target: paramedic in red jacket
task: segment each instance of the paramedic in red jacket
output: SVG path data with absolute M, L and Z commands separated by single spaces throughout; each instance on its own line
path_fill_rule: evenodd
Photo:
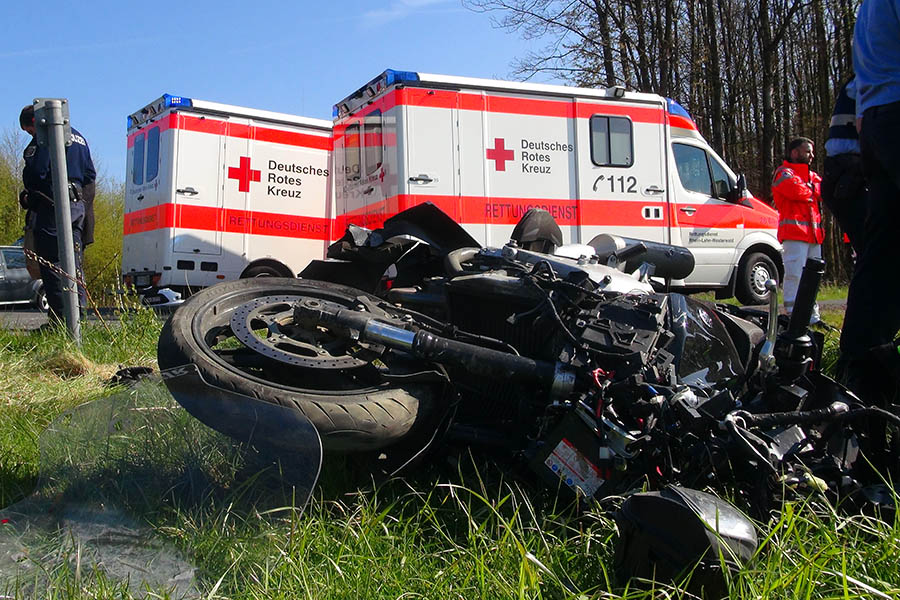
M 784 301 L 788 315 L 792 311 L 802 271 L 808 257 L 821 258 L 821 245 L 824 240 L 824 233 L 820 208 L 820 190 L 821 178 L 809 168 L 814 156 L 813 143 L 810 139 L 800 137 L 791 141 L 787 148 L 787 159 L 775 170 L 772 186 L 774 201 L 779 213 L 778 240 L 783 244 L 784 279 L 783 283 Z M 820 319 L 818 305 L 815 305 L 810 324 L 818 323 Z

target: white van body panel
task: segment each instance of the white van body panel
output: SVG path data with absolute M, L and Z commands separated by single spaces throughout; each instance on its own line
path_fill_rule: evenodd
M 247 275 L 249 267 L 263 265 L 285 275 L 297 274 L 310 260 L 322 258 L 331 236 L 332 203 L 331 182 L 331 122 L 180 97 L 164 96 L 129 118 L 126 190 L 122 268 L 125 280 L 138 286 L 198 288 Z
M 519 219 L 531 206 L 547 209 L 561 226 L 564 243 L 588 243 L 595 235 L 606 233 L 685 246 L 694 254 L 696 267 L 689 277 L 672 285 L 689 288 L 722 289 L 732 285 L 745 249 L 761 243 L 776 263 L 781 248 L 776 238 L 777 212 L 748 193 L 737 199 L 732 192 L 738 178 L 704 140 L 685 111 L 666 98 L 614 88 L 600 90 L 406 72 L 387 71 L 335 106 L 334 155 L 336 170 L 335 194 L 339 228 L 349 222 L 372 228 L 403 209 L 429 200 L 449 214 L 482 244 L 496 246 L 505 243 Z

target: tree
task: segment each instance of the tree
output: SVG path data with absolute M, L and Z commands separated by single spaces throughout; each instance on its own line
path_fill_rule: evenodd
M 498 25 L 542 45 L 513 63 L 512 76 L 527 79 L 540 75 L 585 87 L 617 85 L 676 98 L 690 113 L 712 147 L 732 165 L 742 168 L 756 196 L 771 198 L 770 183 L 776 160 L 788 139 L 800 134 L 815 140 L 820 162 L 824 157 L 824 141 L 836 91 L 851 73 L 850 45 L 853 23 L 861 0 L 462 0 L 470 9 L 489 14 Z M 829 217 L 829 234 L 824 248 L 831 278 L 845 279 L 850 269 L 839 231 Z

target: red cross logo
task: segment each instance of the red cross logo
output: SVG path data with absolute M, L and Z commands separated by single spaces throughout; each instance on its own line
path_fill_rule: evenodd
M 238 192 L 250 192 L 250 181 L 259 182 L 261 179 L 261 170 L 252 170 L 250 167 L 250 157 L 241 157 L 240 162 L 238 167 L 229 167 L 228 174 L 228 178 L 233 179 L 237 179 L 239 183 L 238 188 Z
M 505 171 L 505 162 L 514 160 L 514 151 L 505 149 L 505 140 L 502 138 L 495 138 L 495 148 L 491 149 L 487 149 L 486 155 L 488 160 L 495 160 L 495 171 Z

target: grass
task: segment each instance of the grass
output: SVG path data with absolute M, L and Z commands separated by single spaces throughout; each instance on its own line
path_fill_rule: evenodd
M 95 488 L 129 489 L 126 505 L 146 535 L 197 567 L 192 595 L 207 598 L 578 598 L 689 598 L 688 593 L 666 585 L 618 581 L 612 571 L 616 532 L 611 516 L 616 499 L 580 510 L 505 473 L 503 467 L 473 456 L 449 454 L 408 476 L 375 484 L 358 458 L 327 457 L 320 484 L 304 512 L 298 507 L 294 489 L 262 467 L 269 463 L 206 435 L 192 418 L 172 426 L 130 422 L 109 439 L 123 442 L 123 453 L 104 447 L 99 454 L 116 461 L 90 462 L 68 438 L 53 439 L 60 461 L 76 467 Z M 153 365 L 159 323 L 148 310 L 128 314 L 111 339 L 100 326 L 85 327 L 83 351 L 75 351 L 60 332 L 40 333 L 0 332 L 0 507 L 22 498 L 36 485 L 39 435 L 58 414 L 83 402 L 111 395 L 101 384 L 121 365 Z M 757 524 L 761 544 L 754 561 L 732 578 L 733 598 L 900 598 L 900 523 L 842 514 L 819 498 L 784 505 L 777 520 Z M 161 588 L 150 594 L 93 569 L 78 545 L 48 538 L 30 549 L 36 555 L 54 555 L 53 568 L 4 590 L 0 582 L 0 597 L 85 598 L 174 597 Z M 122 395 L 107 399 L 111 406 L 123 405 Z M 0 570 L 4 545 L 0 523 Z M 827 312 L 826 319 L 840 321 L 841 315 Z M 142 481 L 138 488 L 124 486 L 126 481 Z M 829 333 L 828 342 L 833 348 L 837 337 Z
M 848 290 L 848 285 L 825 284 L 820 287 L 817 299 L 820 302 L 837 301 L 846 301 Z M 714 292 L 707 292 L 694 295 L 697 298 L 713 302 L 720 302 L 739 306 L 742 304 L 734 297 L 722 300 L 716 300 Z M 779 306 L 783 306 L 783 291 L 779 287 L 778 294 Z

